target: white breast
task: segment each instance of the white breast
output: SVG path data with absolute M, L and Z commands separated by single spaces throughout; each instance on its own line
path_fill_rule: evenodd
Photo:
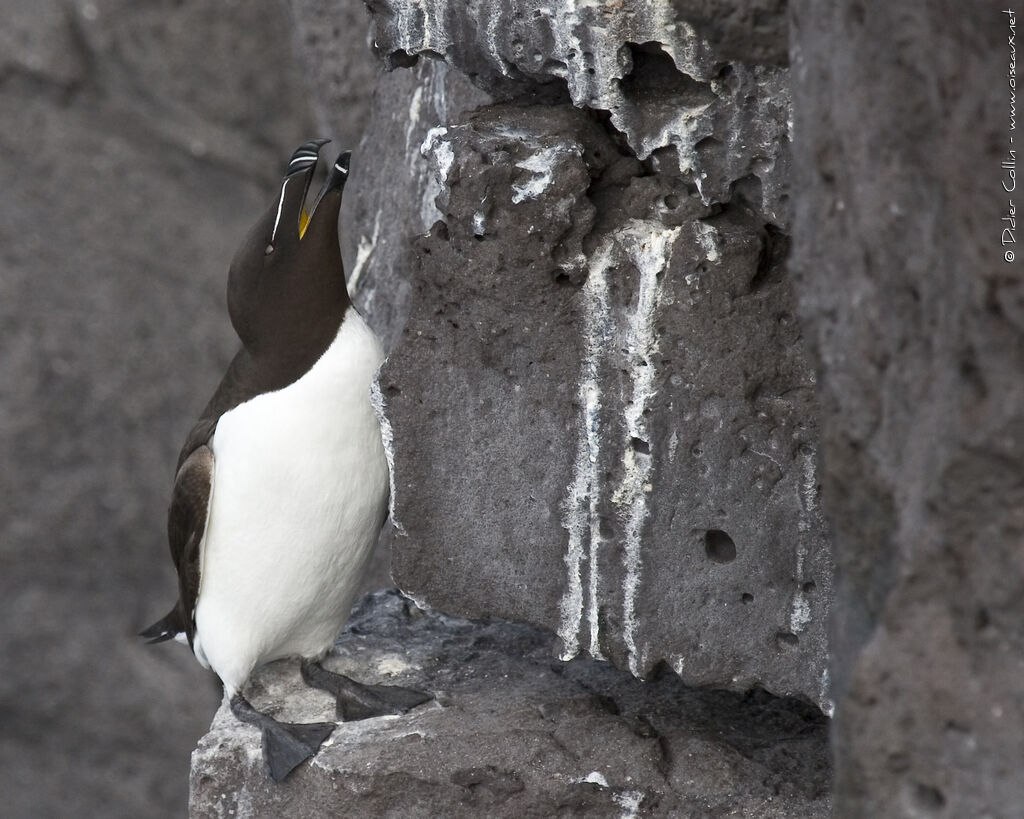
M 355 588 L 378 534 L 386 504 L 388 477 L 378 422 L 370 403 L 369 386 L 384 356 L 378 340 L 354 310 L 350 309 L 331 347 L 305 376 L 285 389 L 256 397 L 221 416 L 212 443 L 215 462 L 210 514 L 201 554 L 201 579 L 196 611 L 195 655 L 218 673 L 230 693 L 239 689 L 255 666 L 286 656 L 317 657 L 328 649 L 347 619 Z

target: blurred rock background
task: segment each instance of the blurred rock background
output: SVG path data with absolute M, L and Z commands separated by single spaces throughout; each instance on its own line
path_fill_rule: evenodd
M 294 31 L 286 7 L 276 0 L 131 3 L 126 0 L 5 2 L 0 27 L 0 438 L 0 813 L 6 816 L 181 817 L 186 806 L 190 755 L 220 700 L 219 685 L 178 645 L 149 647 L 134 635 L 172 604 L 176 590 L 163 531 L 176 450 L 237 346 L 223 305 L 227 266 L 238 239 L 271 196 L 292 147 L 315 134 L 353 140 L 362 118 L 354 109 L 349 133 L 320 133 L 309 109 L 307 80 L 294 57 Z M 350 43 L 370 60 L 362 33 Z

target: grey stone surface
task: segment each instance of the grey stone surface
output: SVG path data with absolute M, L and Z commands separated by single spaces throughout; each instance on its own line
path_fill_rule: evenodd
M 1024 799 L 1021 675 L 1024 670 L 1021 551 L 1024 536 L 1024 287 L 1020 253 L 1007 264 L 1001 239 L 1013 199 L 1011 142 L 1010 21 L 999 5 L 912 1 L 890 6 L 845 0 L 828 5 L 801 0 L 793 4 L 796 207 L 795 258 L 803 314 L 816 357 L 823 399 L 823 498 L 836 532 L 837 583 L 835 653 L 837 814 L 847 817 L 1019 817 Z
M 440 0 L 366 0 L 374 20 L 374 42 L 394 67 L 422 54 L 444 59 L 497 99 L 525 98 L 550 103 L 570 102 L 574 106 L 607 113 L 610 125 L 623 135 L 632 152 L 643 161 L 657 151 L 674 150 L 680 171 L 688 174 L 706 202 L 728 200 L 728 185 L 750 175 L 756 176 L 764 200 L 756 205 L 777 222 L 786 218 L 779 188 L 787 180 L 788 153 L 784 149 L 788 111 L 787 72 L 772 63 L 786 52 L 784 5 L 769 2 L 770 9 L 758 9 L 760 3 L 718 2 L 694 9 L 658 0 L 639 0 L 607 6 L 562 0 L 542 5 L 520 1 L 453 4 Z M 694 21 L 717 20 L 708 33 L 721 38 L 729 30 L 728 44 L 704 38 Z
M 292 59 L 287 18 L 275 0 L 244 4 L 202 0 L 155 4 L 108 0 L 5 3 L 0 33 L 0 393 L 0 511 L 0 814 L 15 817 L 180 817 L 186 807 L 189 754 L 217 706 L 219 687 L 181 646 L 147 647 L 135 634 L 166 611 L 176 592 L 163 526 L 178 447 L 237 345 L 223 304 L 227 266 L 237 242 L 276 191 L 282 165 L 295 145 L 313 135 L 303 82 Z
M 373 53 L 369 14 L 361 0 L 286 0 L 291 22 L 290 34 L 294 42 L 294 50 L 302 68 L 319 135 L 337 140 L 339 150 L 354 150 L 363 136 L 370 113 L 371 92 L 383 68 Z
M 340 725 L 321 752 L 280 784 L 270 783 L 262 769 L 259 732 L 237 722 L 224 705 L 193 756 L 191 817 L 357 816 L 454 817 L 495 816 L 729 816 L 765 819 L 828 816 L 830 804 L 827 723 L 811 706 L 756 691 L 745 695 L 685 688 L 671 672 L 645 685 L 607 664 L 584 659 L 564 664 L 550 659 L 552 634 L 504 621 L 472 622 L 419 611 L 394 592 L 381 592 L 363 601 L 326 664 L 365 681 L 421 686 L 435 693 L 436 700 L 408 714 Z M 255 704 L 285 719 L 301 721 L 333 719 L 331 698 L 302 685 L 295 665 L 283 662 L 264 668 L 248 691 Z
M 833 566 L 817 497 L 815 398 L 785 264 L 788 242 L 789 105 L 786 70 L 767 55 L 754 27 L 746 31 L 749 59 L 731 60 L 742 27 L 731 29 L 730 49 L 704 39 L 685 12 L 643 3 L 636 11 L 555 3 L 535 16 L 522 4 L 437 5 L 374 1 L 375 41 L 397 66 L 416 60 L 405 96 L 391 104 L 404 117 L 408 100 L 435 95 L 432 77 L 462 72 L 502 103 L 453 114 L 453 94 L 444 96 L 448 114 L 419 141 L 402 132 L 379 144 L 412 168 L 431 168 L 435 185 L 417 187 L 433 200 L 414 231 L 409 217 L 384 209 L 355 218 L 404 249 L 437 218 L 430 233 L 415 240 L 410 267 L 390 265 L 385 275 L 410 315 L 381 377 L 383 405 L 393 436 L 396 581 L 422 604 L 469 616 L 498 615 L 557 629 L 563 657 L 586 651 L 645 677 L 663 660 L 690 682 L 744 688 L 757 684 L 828 706 L 826 629 Z M 387 170 L 370 187 L 385 189 Z
M 443 63 L 423 60 L 413 70 L 382 75 L 373 90 L 373 103 L 362 140 L 352 162 L 352 175 L 342 207 L 342 251 L 348 265 L 349 288 L 358 307 L 383 340 L 387 350 L 394 346 L 409 310 L 409 283 L 414 260 L 411 238 L 428 231 L 439 216 L 433 201 L 438 191 L 434 176 L 418 150 L 430 129 L 444 124 L 470 109 L 489 101 L 489 97 Z

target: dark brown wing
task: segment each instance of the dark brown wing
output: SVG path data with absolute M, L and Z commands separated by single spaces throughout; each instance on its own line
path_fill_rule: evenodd
M 179 577 L 179 600 L 169 614 L 140 634 L 151 642 L 160 642 L 185 633 L 191 646 L 195 630 L 193 616 L 199 584 L 199 547 L 203 537 L 210 495 L 213 464 L 213 456 L 210 444 L 220 418 L 224 413 L 267 389 L 258 379 L 249 354 L 243 349 L 236 355 L 199 420 L 191 430 L 180 453 L 168 517 L 168 537 L 172 558 Z
M 290 371 L 262 370 L 256 367 L 249 353 L 243 348 L 235 357 L 195 426 L 191 430 L 179 455 L 178 466 L 168 517 L 168 535 L 171 555 L 179 577 L 179 600 L 170 613 L 140 634 L 153 642 L 160 642 L 185 633 L 191 646 L 195 634 L 194 612 L 199 586 L 200 562 L 199 548 L 204 532 L 210 495 L 214 459 L 210 444 L 221 416 L 225 413 L 257 395 L 284 387 L 293 379 Z
M 177 570 L 179 585 L 179 600 L 170 613 L 141 634 L 154 642 L 170 639 L 181 633 L 186 634 L 190 647 L 195 633 L 194 613 L 200 578 L 200 546 L 204 533 L 209 505 L 214 461 L 212 449 L 202 444 L 185 459 L 177 473 L 168 514 L 168 538 L 173 562 Z
M 185 632 L 191 645 L 195 629 L 193 614 L 199 589 L 200 569 L 200 548 L 205 528 L 209 505 L 214 462 L 213 452 L 208 446 L 204 445 L 197 448 L 183 463 L 177 474 L 168 515 L 168 537 L 173 561 L 177 569 L 179 582 L 179 609 Z

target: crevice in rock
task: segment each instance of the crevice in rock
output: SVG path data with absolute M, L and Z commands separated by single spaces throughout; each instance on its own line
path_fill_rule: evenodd
M 412 68 L 418 63 L 420 54 L 409 52 L 401 49 L 397 49 L 385 55 L 385 65 L 388 70 L 393 70 L 397 68 Z
M 670 54 L 665 51 L 663 43 L 651 41 L 640 44 L 629 42 L 625 44 L 629 57 L 630 69 L 619 82 L 619 87 L 626 100 L 640 109 L 646 117 L 660 118 L 665 109 L 694 108 L 710 104 L 718 98 L 709 83 L 696 79 L 679 70 Z
M 749 283 L 748 294 L 754 294 L 768 286 L 781 282 L 786 273 L 786 262 L 790 249 L 790 237 L 773 224 L 765 224 L 760 237 L 761 245 L 758 258 L 757 268 Z

